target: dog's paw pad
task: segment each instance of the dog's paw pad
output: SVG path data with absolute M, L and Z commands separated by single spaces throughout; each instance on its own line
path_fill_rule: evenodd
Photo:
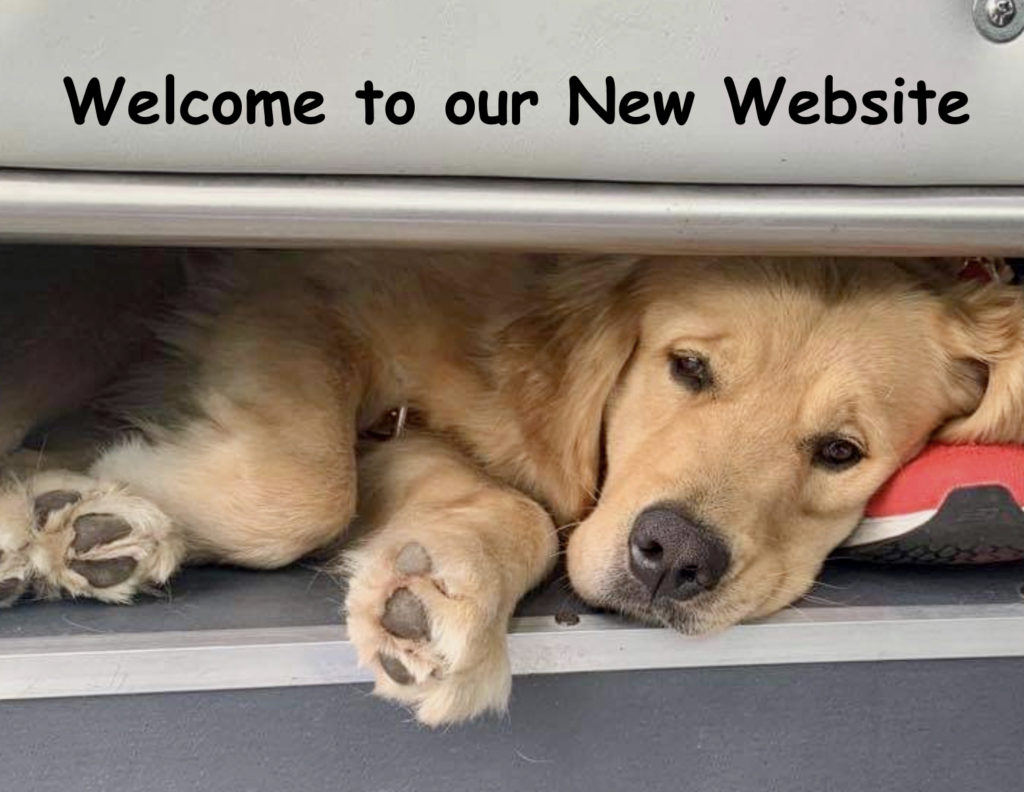
M 115 490 L 86 496 L 71 509 L 52 515 L 43 535 L 54 537 L 49 545 L 55 555 L 60 554 L 60 559 L 51 561 L 52 577 L 60 588 L 74 596 L 90 596 L 110 602 L 127 602 L 138 590 L 163 583 L 178 564 L 181 548 L 171 533 L 168 519 L 148 501 Z
M 381 619 L 381 625 L 392 635 L 399 638 L 416 641 L 429 640 L 430 636 L 430 629 L 429 620 L 425 606 L 420 599 L 407 588 L 398 588 L 388 599 L 385 604 L 384 613 Z
M 414 676 L 398 658 L 381 653 L 379 653 L 377 657 L 380 666 L 392 681 L 399 685 L 405 686 L 414 682 Z
M 131 577 L 138 565 L 136 559 L 129 557 L 118 557 L 110 559 L 93 561 L 75 560 L 70 563 L 70 568 L 87 580 L 92 587 L 98 589 L 109 588 L 125 582 Z
M 74 597 L 91 597 L 108 602 L 128 603 L 137 592 L 163 584 L 179 564 L 184 548 L 169 519 L 150 501 L 130 493 L 118 485 L 93 481 L 85 477 L 62 473 L 41 475 L 47 479 L 30 483 L 36 493 L 29 505 L 34 510 L 36 522 L 25 556 L 30 560 L 28 573 L 15 576 L 24 577 L 35 593 L 46 598 L 67 594 Z M 0 579 L 14 576 L 7 569 L 0 569 Z
M 71 548 L 77 553 L 84 553 L 98 546 L 112 543 L 129 535 L 132 531 L 132 526 L 124 519 L 114 514 L 98 513 L 81 515 L 73 522 L 74 538 Z
M 432 560 L 423 545 L 414 541 L 405 545 L 396 557 L 395 568 L 401 575 L 424 575 L 430 572 L 432 568 Z
M 34 499 L 34 511 L 37 525 L 41 526 L 45 524 L 51 513 L 81 501 L 82 494 L 73 490 L 53 490 L 41 494 Z

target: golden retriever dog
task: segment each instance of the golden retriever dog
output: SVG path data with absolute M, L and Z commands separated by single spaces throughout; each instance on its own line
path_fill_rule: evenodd
M 155 325 L 162 350 L 147 353 L 126 313 L 91 304 L 92 331 L 46 333 L 76 311 L 74 293 L 65 294 L 27 344 L 24 316 L 5 331 L 0 430 L 9 447 L 30 427 L 103 391 L 93 406 L 122 423 L 118 439 L 93 446 L 89 462 L 64 470 L 50 453 L 9 478 L 0 496 L 0 594 L 5 601 L 67 595 L 120 603 L 167 580 L 182 564 L 217 562 L 272 569 L 349 540 L 341 558 L 350 577 L 346 603 L 348 632 L 383 695 L 411 706 L 427 725 L 453 722 L 505 707 L 510 685 L 505 629 L 518 600 L 551 570 L 563 537 L 571 585 L 587 602 L 690 634 L 711 631 L 777 611 L 807 590 L 829 552 L 853 530 L 873 492 L 932 437 L 950 441 L 1024 441 L 1024 300 L 1018 288 L 955 282 L 947 262 L 876 259 L 570 257 L 423 252 L 236 253 L 192 263 L 176 308 Z M 120 288 L 140 263 L 111 273 L 89 268 L 101 292 Z M 397 407 L 406 427 L 387 442 L 368 438 Z M 136 307 L 150 305 L 155 289 L 141 283 L 125 287 Z M 148 263 L 161 289 L 178 279 L 173 268 Z M 98 384 L 133 357 L 142 359 L 101 390 Z

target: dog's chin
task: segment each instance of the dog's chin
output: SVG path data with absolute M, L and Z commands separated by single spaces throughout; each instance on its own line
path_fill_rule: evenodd
M 641 623 L 669 628 L 686 635 L 702 635 L 719 631 L 733 624 L 736 620 L 723 620 L 717 596 L 710 591 L 683 602 L 662 598 L 652 600 L 645 588 L 628 573 L 621 572 L 611 577 L 604 591 L 597 597 L 591 596 L 583 597 L 591 604 L 602 609 L 613 610 Z

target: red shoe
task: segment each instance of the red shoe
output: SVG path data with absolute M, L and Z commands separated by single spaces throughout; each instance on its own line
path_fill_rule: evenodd
M 834 555 L 841 557 L 875 561 L 930 564 L 972 564 L 1024 560 L 1024 445 L 931 445 L 893 476 L 869 502 L 864 519 Z

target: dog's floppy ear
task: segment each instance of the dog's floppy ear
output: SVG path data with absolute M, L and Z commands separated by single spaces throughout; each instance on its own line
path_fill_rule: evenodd
M 560 259 L 541 279 L 542 286 L 529 309 L 502 333 L 499 372 L 501 393 L 518 416 L 527 455 L 522 468 L 560 520 L 576 519 L 595 498 L 600 464 L 602 423 L 605 405 L 636 344 L 639 321 L 630 286 L 637 259 L 630 257 Z
M 969 401 L 976 405 L 971 412 L 952 421 L 939 432 L 939 439 L 952 442 L 1024 442 L 1024 290 L 1019 286 L 965 284 L 953 289 L 946 328 L 947 348 L 960 381 L 975 397 Z

